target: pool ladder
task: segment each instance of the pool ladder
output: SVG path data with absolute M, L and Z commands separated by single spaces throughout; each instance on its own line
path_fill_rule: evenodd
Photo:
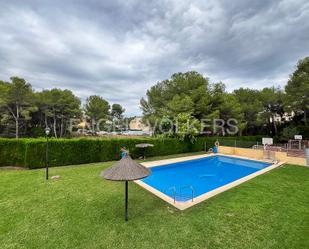
M 191 195 L 189 199 L 191 199 L 192 203 L 194 200 L 194 193 L 195 193 L 194 189 L 192 185 L 188 185 L 190 186 L 184 186 L 179 188 L 179 194 L 177 194 L 177 190 L 175 186 L 168 188 L 168 192 L 172 192 L 172 193 L 174 204 L 176 203 L 176 198 L 179 197 L 181 198 L 188 197 L 187 195 L 183 195 L 183 190 L 186 189 L 190 189 Z

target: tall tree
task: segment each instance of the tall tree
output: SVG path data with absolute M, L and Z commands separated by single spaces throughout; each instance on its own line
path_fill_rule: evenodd
M 62 137 L 69 123 L 70 119 L 75 118 L 79 118 L 81 113 L 80 107 L 81 101 L 69 90 L 63 90 L 54 88 L 56 89 L 45 90 L 38 94 L 37 98 L 39 103 L 39 107 L 44 116 L 44 122 L 46 127 L 48 124 L 48 120 L 52 120 L 53 133 L 55 137 Z
M 190 72 L 173 74 L 170 79 L 159 82 L 147 91 L 147 99 L 141 98 L 140 104 L 145 118 L 149 120 L 155 120 L 153 117 L 174 116 L 181 112 L 184 113 L 191 113 L 195 118 L 203 118 L 207 112 L 211 111 L 210 94 L 209 83 L 207 78 L 196 72 L 192 71 Z
M 7 99 L 7 95 L 10 85 L 10 83 L 6 82 L 0 80 L 0 107 L 5 107 Z
M 171 79 L 162 81 L 153 86 L 147 92 L 147 100 L 142 98 L 140 103 L 144 116 L 144 120 L 154 122 L 158 119 L 167 119 L 176 121 L 177 117 L 181 114 L 185 117 L 191 117 L 194 119 L 223 119 L 224 127 L 226 131 L 228 125 L 227 121 L 232 118 L 237 120 L 239 123 L 243 123 L 243 115 L 240 105 L 235 97 L 225 91 L 225 85 L 221 82 L 214 84 L 209 84 L 208 79 L 196 72 L 189 72 L 185 73 L 179 73 L 172 75 Z M 224 135 L 225 131 L 221 131 Z
M 258 116 L 263 110 L 263 106 L 261 101 L 259 98 L 259 91 L 257 90 L 246 88 L 240 88 L 236 90 L 235 89 L 234 94 L 240 104 L 244 117 L 245 122 L 246 120 L 246 125 L 245 129 L 246 135 L 255 133 L 260 125 L 258 121 Z
M 194 111 L 194 103 L 191 97 L 187 95 L 183 94 L 177 94 L 168 102 L 167 103 L 167 109 L 168 109 L 167 113 L 171 115 L 169 116 L 176 116 L 181 113 L 188 113 L 191 115 Z
M 305 124 L 307 125 L 308 114 L 309 106 L 309 57 L 306 57 L 298 62 L 296 71 L 291 76 L 285 88 L 285 90 L 287 95 L 288 105 L 287 107 L 291 109 L 296 113 L 303 113 L 304 119 Z
M 192 143 L 195 141 L 196 137 L 200 133 L 201 129 L 201 124 L 199 120 L 198 120 L 188 113 L 182 113 L 184 112 L 177 114 L 176 119 L 176 128 L 175 135 L 182 140 L 189 139 Z
M 218 133 L 224 135 L 225 135 L 227 131 L 231 133 L 230 135 L 235 135 L 237 131 L 237 130 L 231 130 L 230 128 L 231 124 L 236 125 L 238 126 L 238 131 L 240 135 L 244 127 L 243 122 L 244 122 L 244 118 L 240 103 L 238 102 L 237 98 L 233 95 L 229 93 L 224 92 L 222 93 L 218 93 L 213 96 L 213 110 L 215 110 L 215 112 L 210 115 L 210 117 L 218 119 L 220 119 L 220 122 L 224 125 L 220 125 L 223 129 L 220 130 L 216 129 L 216 133 Z
M 102 119 L 107 119 L 109 118 L 109 114 L 110 106 L 108 102 L 109 101 L 107 101 L 101 97 L 96 95 L 91 95 L 93 96 L 88 97 L 86 101 L 85 110 L 85 114 L 90 117 L 92 125 L 93 130 L 98 129 L 98 122 Z
M 5 128 L 6 126 L 7 128 L 7 118 L 9 117 L 7 108 L 6 107 L 6 100 L 7 92 L 9 88 L 9 83 L 5 82 L 0 80 L 0 133 L 4 132 Z
M 113 104 L 111 110 L 111 115 L 113 119 L 122 120 L 123 118 L 123 114 L 125 111 L 125 109 L 119 104 Z
M 21 120 L 27 120 L 31 119 L 30 113 L 36 111 L 37 107 L 33 105 L 33 91 L 31 85 L 21 78 L 15 77 L 11 77 L 11 83 L 7 84 L 8 83 L 1 83 L 1 99 L 0 104 L 3 109 L 6 110 L 10 117 L 14 120 L 15 124 L 15 137 L 19 139 L 19 134 L 20 124 Z
M 279 88 L 272 87 L 270 88 L 264 88 L 260 93 L 260 99 L 263 104 L 263 112 L 261 115 L 262 119 L 264 116 L 264 122 L 268 123 L 271 129 L 273 134 L 277 134 L 277 131 L 276 116 L 282 117 L 284 113 L 284 95 L 283 91 Z

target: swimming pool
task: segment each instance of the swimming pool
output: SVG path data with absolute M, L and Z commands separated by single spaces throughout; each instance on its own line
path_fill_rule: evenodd
M 244 159 L 220 155 L 214 155 L 203 157 L 198 159 L 174 163 L 161 166 L 157 166 L 151 167 L 152 173 L 151 175 L 144 179 L 139 181 L 140 185 L 144 187 L 160 197 L 165 196 L 169 197 L 169 202 L 178 203 L 178 205 L 182 203 L 193 202 L 208 193 L 212 193 L 225 187 L 226 185 L 229 188 L 237 185 L 258 175 L 262 171 L 268 171 L 268 168 L 273 166 L 273 164 L 265 162 Z

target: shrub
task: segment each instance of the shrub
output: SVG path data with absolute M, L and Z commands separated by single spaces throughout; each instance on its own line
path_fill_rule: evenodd
M 199 137 L 193 144 L 188 140 L 180 141 L 179 139 L 171 138 L 130 138 L 108 139 L 88 139 L 84 138 L 80 139 L 49 139 L 49 166 L 57 166 L 98 162 L 117 160 L 120 158 L 120 148 L 125 147 L 129 150 L 132 157 L 137 158 L 142 155 L 142 150 L 134 146 L 139 143 L 151 143 L 155 146 L 146 149 L 146 156 L 157 156 L 199 151 L 206 150 L 213 146 L 217 138 L 213 137 Z M 0 139 L 0 166 L 23 166 L 32 169 L 37 168 L 41 168 L 45 166 L 45 139 L 40 138 L 38 139 Z M 230 138 L 232 144 L 235 138 Z
M 24 162 L 24 158 L 26 147 L 26 142 L 24 139 L 20 140 L 10 139 L 0 139 L 0 166 L 24 166 L 25 160 Z
M 44 128 L 40 127 L 33 127 L 32 129 L 31 127 L 30 134 L 28 134 L 32 136 L 30 137 L 36 138 L 40 137 L 44 137 L 45 136 L 45 132 Z
M 125 147 L 130 150 L 130 153 L 133 158 L 137 158 L 142 155 L 141 149 L 134 147 L 138 143 L 151 143 L 155 146 L 146 150 L 146 156 L 152 156 L 165 155 L 203 150 L 204 146 L 204 138 L 200 138 L 193 144 L 189 141 L 179 141 L 178 139 L 170 138 L 165 139 L 147 138 L 135 139 L 129 138 L 127 139 L 120 139 L 49 139 L 49 166 L 56 166 L 97 162 L 114 160 L 118 160 L 120 157 L 120 148 Z M 31 169 L 36 168 L 40 168 L 45 166 L 45 153 L 46 147 L 45 139 L 39 138 L 41 139 L 0 139 L 0 166 L 23 166 Z

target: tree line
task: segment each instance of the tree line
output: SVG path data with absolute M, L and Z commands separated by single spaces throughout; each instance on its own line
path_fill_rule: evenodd
M 170 79 L 164 80 L 159 82 L 148 90 L 146 98 L 142 98 L 140 102 L 144 117 L 145 122 L 149 122 L 152 126 L 158 120 L 182 120 L 182 124 L 189 122 L 198 126 L 200 120 L 205 119 L 213 120 L 218 119 L 226 120 L 231 119 L 237 119 L 238 135 L 254 135 L 265 134 L 273 136 L 277 136 L 282 140 L 286 140 L 298 133 L 300 133 L 309 138 L 308 116 L 309 102 L 309 56 L 298 62 L 296 69 L 290 76 L 284 88 L 276 87 L 266 87 L 260 90 L 248 88 L 239 88 L 230 93 L 226 91 L 226 86 L 221 82 L 211 84 L 207 78 L 197 72 L 176 73 L 172 75 Z M 224 135 L 224 131 L 219 131 L 218 134 Z M 211 134 L 216 134 L 216 131 L 210 130 Z
M 309 138 L 308 118 L 309 100 L 309 56 L 298 62 L 296 69 L 290 76 L 284 88 L 274 87 L 268 87 L 258 90 L 247 88 L 238 88 L 231 93 L 227 92 L 225 84 L 221 82 L 211 84 L 207 78 L 197 72 L 176 73 L 169 79 L 159 82 L 147 91 L 147 97 L 141 99 L 140 103 L 144 119 L 151 125 L 160 120 L 163 127 L 169 130 L 170 123 L 166 120 L 178 120 L 180 129 L 185 129 L 187 121 L 192 124 L 193 129 L 188 131 L 190 136 L 196 136 L 201 119 L 220 119 L 224 120 L 237 119 L 238 135 L 255 135 L 266 134 L 287 139 L 298 132 Z M 97 95 L 90 96 L 86 99 L 86 103 L 82 105 L 81 100 L 69 90 L 54 89 L 39 91 L 35 91 L 27 80 L 17 77 L 11 77 L 10 82 L 0 81 L 0 135 L 5 136 L 13 136 L 17 138 L 21 136 L 44 136 L 44 127 L 51 127 L 53 136 L 57 138 L 67 136 L 69 132 L 70 120 L 74 119 L 79 120 L 86 116 L 92 130 L 105 129 L 102 121 L 122 120 L 125 109 L 119 104 L 110 105 L 108 101 Z M 219 132 L 209 130 L 213 134 L 226 135 Z M 171 136 L 175 135 L 172 131 L 167 134 Z
M 84 106 L 82 106 L 81 101 L 73 92 L 67 89 L 63 90 L 55 88 L 50 90 L 34 91 L 30 83 L 26 82 L 26 80 L 18 77 L 10 77 L 11 82 L 0 81 L 0 133 L 3 136 L 14 136 L 18 138 L 21 136 L 44 136 L 44 127 L 50 127 L 55 138 L 67 136 L 68 134 L 71 119 L 80 120 L 85 116 L 92 127 L 95 127 L 99 119 L 113 120 L 116 119 L 122 119 L 125 110 L 121 105 L 115 103 L 111 107 L 108 101 L 99 96 L 95 95 L 88 97 Z

